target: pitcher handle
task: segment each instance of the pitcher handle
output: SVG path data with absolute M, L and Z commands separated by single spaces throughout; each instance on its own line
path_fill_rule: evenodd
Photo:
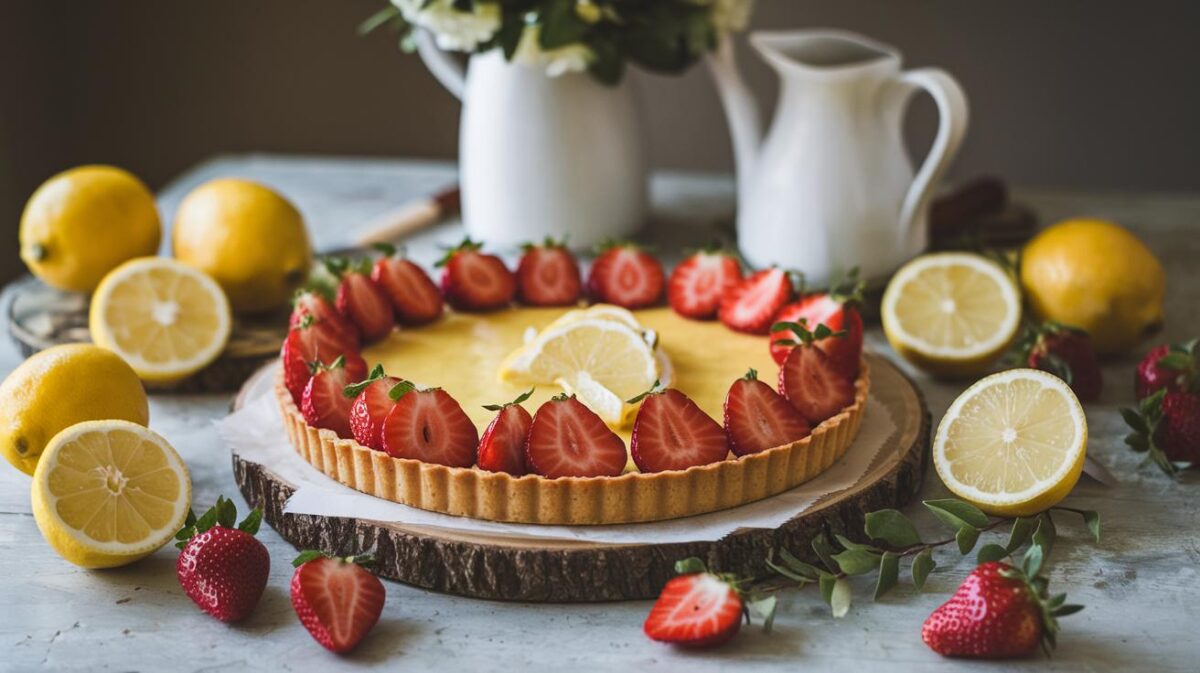
M 932 197 L 933 189 L 956 154 L 965 136 L 969 115 L 967 100 L 961 87 L 955 79 L 943 70 L 932 68 L 921 68 L 900 73 L 899 81 L 914 88 L 924 89 L 933 98 L 939 113 L 939 127 L 928 155 L 915 177 L 902 206 L 900 222 L 909 249 L 918 252 L 924 249 L 928 231 L 922 225 L 921 214 L 926 212 Z
M 453 95 L 461 101 L 465 88 L 465 71 L 463 66 L 453 57 L 438 47 L 431 33 L 423 29 L 419 29 L 415 36 L 416 45 L 418 53 L 424 63 L 433 76 Z

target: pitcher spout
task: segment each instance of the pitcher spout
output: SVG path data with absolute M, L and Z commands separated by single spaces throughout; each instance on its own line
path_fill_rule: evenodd
M 739 208 L 748 202 L 745 196 L 748 186 L 752 184 L 762 138 L 761 120 L 758 103 L 738 68 L 731 38 L 727 33 L 720 38 L 717 49 L 706 57 L 729 125 L 734 154 Z

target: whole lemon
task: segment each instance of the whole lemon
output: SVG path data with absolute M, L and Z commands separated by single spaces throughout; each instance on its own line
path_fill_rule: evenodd
M 1108 355 L 1128 350 L 1162 327 L 1166 277 L 1161 263 L 1140 239 L 1117 224 L 1099 219 L 1071 219 L 1053 225 L 1040 233 L 1025 246 L 1022 254 L 1020 279 L 1031 309 L 1042 318 L 1081 328 L 1090 332 L 1097 354 Z
M 173 253 L 178 260 L 204 272 L 216 280 L 225 292 L 235 313 L 253 313 L 266 311 L 283 306 L 306 278 L 312 259 L 310 243 L 301 214 L 289 201 L 268 187 L 242 179 L 217 179 L 201 185 L 186 196 L 179 207 L 173 229 Z
M 143 183 L 127 171 L 112 166 L 90 165 L 71 169 L 53 176 L 36 190 L 26 204 L 20 223 L 20 255 L 33 274 L 51 286 L 70 291 L 91 292 L 107 272 L 129 259 L 155 254 L 160 243 L 161 224 L 153 195 Z
M 150 418 L 147 397 L 141 382 L 131 367 L 115 353 L 90 344 L 67 344 L 53 347 L 35 354 L 15 369 L 0 385 L 0 449 L 11 464 L 27 474 L 33 474 L 44 447 L 60 430 L 83 421 L 116 419 L 129 421 L 145 426 Z

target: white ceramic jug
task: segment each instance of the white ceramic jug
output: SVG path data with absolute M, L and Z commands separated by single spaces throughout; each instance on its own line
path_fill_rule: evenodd
M 589 249 L 605 239 L 628 237 L 646 218 L 647 180 L 641 122 L 633 87 L 626 76 L 617 87 L 601 84 L 586 73 L 568 73 L 552 78 L 540 67 L 508 62 L 499 49 L 471 56 L 465 74 L 459 63 L 437 48 L 425 32 L 418 37 L 418 49 L 428 68 L 464 104 L 460 126 L 460 178 L 464 226 L 471 237 L 501 248 L 550 237 L 565 238 L 573 249 Z
M 901 70 L 901 56 L 895 49 L 852 33 L 827 30 L 752 33 L 750 43 L 777 72 L 781 81 L 779 101 L 769 133 L 762 139 L 757 103 L 737 71 L 730 42 L 726 38 L 709 61 L 731 128 L 738 179 L 738 244 L 743 255 L 754 267 L 776 265 L 801 271 L 817 287 L 857 266 L 863 278 L 877 283 L 927 246 L 927 209 L 936 184 L 958 149 L 966 131 L 968 112 L 965 96 L 953 77 L 938 69 Z M 902 118 L 913 92 L 923 89 L 933 97 L 940 115 L 939 128 L 928 157 L 915 176 L 902 139 Z

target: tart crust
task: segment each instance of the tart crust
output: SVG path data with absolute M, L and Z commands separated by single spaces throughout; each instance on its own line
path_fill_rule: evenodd
M 821 474 L 842 457 L 857 435 L 869 393 L 869 372 L 864 358 L 851 405 L 816 427 L 808 437 L 787 445 L 684 470 L 649 473 L 631 472 L 616 477 L 564 478 L 551 479 L 536 475 L 515 476 L 473 468 L 456 468 L 409 459 L 399 459 L 307 424 L 283 383 L 282 369 L 276 379 L 275 392 L 289 441 L 305 460 L 329 477 L 364 493 L 428 511 L 500 522 L 569 525 L 594 525 L 658 521 L 707 513 L 746 504 L 786 491 Z

